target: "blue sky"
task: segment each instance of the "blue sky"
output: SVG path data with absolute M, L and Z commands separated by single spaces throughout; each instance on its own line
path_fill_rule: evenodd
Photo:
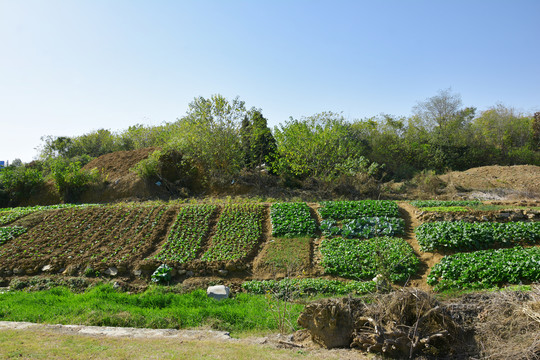
M 449 87 L 462 96 L 463 104 L 483 110 L 499 102 L 527 113 L 540 110 L 540 30 L 537 19 L 540 12 L 540 1 L 456 0 L 339 1 L 293 0 L 209 1 L 119 0 L 0 0 L 0 160 L 19 158 L 26 162 L 37 156 L 41 135 L 74 136 L 102 128 L 117 131 L 138 123 L 156 125 L 183 116 L 194 97 L 219 93 L 230 99 L 239 96 L 249 107 L 260 107 L 272 126 L 285 122 L 290 116 L 297 118 L 325 111 L 341 112 L 350 119 L 370 117 L 383 113 L 408 116 L 415 104 Z

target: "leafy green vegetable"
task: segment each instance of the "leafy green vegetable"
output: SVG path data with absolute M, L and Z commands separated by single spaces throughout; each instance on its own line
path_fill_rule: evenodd
M 416 273 L 419 261 L 409 244 L 402 239 L 387 237 L 375 238 L 367 240 L 349 239 L 337 238 L 327 238 L 321 243 L 320 250 L 323 256 L 321 264 L 324 268 L 326 273 L 357 279 L 371 279 L 378 274 L 388 274 L 391 281 L 404 281 L 410 276 Z
M 163 261 L 167 260 L 182 263 L 195 259 L 201 247 L 203 239 L 208 234 L 210 225 L 210 220 L 216 209 L 215 205 L 194 205 L 181 208 L 173 225 L 169 233 L 166 241 L 156 258 Z
M 17 226 L 15 227 L 0 227 L 0 245 L 1 245 L 10 240 L 24 233 L 28 230 L 24 227 Z
M 336 220 L 329 219 L 321 221 L 321 230 L 325 236 L 342 236 L 346 238 L 371 238 L 379 236 L 392 236 L 404 234 L 405 223 L 403 219 L 390 217 L 365 217 L 363 218 L 343 220 L 340 227 Z
M 324 219 L 332 219 L 336 220 L 349 219 L 356 219 L 362 217 L 379 217 L 383 216 L 390 217 L 399 217 L 398 205 L 395 201 L 377 200 L 364 200 L 362 201 L 331 201 L 321 202 L 321 208 L 318 209 L 320 216 Z
M 235 204 L 225 206 L 217 225 L 216 234 L 212 237 L 209 248 L 201 258 L 203 261 L 238 260 L 245 258 L 252 252 L 262 236 L 262 222 L 264 206 L 256 204 Z
M 427 283 L 439 290 L 454 288 L 465 289 L 474 289 L 487 288 L 508 283 L 517 284 L 523 281 L 538 281 L 540 277 L 540 247 L 534 247 L 528 248 L 517 247 L 506 249 L 484 250 L 467 253 L 462 253 L 446 256 L 437 264 L 433 267 L 427 279 Z
M 291 237 L 304 236 L 315 236 L 316 224 L 310 213 L 309 208 L 306 203 L 299 202 L 297 203 L 277 203 L 272 205 L 270 214 L 272 226 L 272 235 L 275 236 Z
M 308 295 L 315 295 L 319 294 L 332 295 L 344 295 L 352 293 L 357 295 L 371 293 L 377 290 L 375 282 L 371 281 L 362 282 L 358 281 L 344 281 L 315 278 L 295 279 L 287 278 L 282 280 L 264 280 L 260 281 L 256 280 L 249 281 L 242 283 L 242 288 L 249 293 L 254 294 L 264 294 L 268 293 L 277 294 L 288 292 L 297 297 Z
M 421 247 L 422 251 L 445 250 L 475 250 L 486 249 L 498 246 L 510 247 L 520 243 L 526 243 L 531 244 L 540 241 L 540 222 L 520 222 L 498 223 L 491 222 L 479 223 L 470 223 L 462 221 L 448 222 L 441 222 L 425 223 L 416 228 L 417 239 Z

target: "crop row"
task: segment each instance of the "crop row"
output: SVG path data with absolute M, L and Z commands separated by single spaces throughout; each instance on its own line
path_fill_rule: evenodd
M 419 200 L 417 201 L 411 201 L 410 203 L 411 205 L 419 208 L 430 207 L 452 207 L 459 206 L 461 207 L 474 206 L 482 204 L 480 201 L 472 200 L 445 201 L 441 200 Z
M 362 217 L 364 218 L 352 219 L 348 219 L 341 221 L 341 227 L 336 220 L 331 219 L 323 220 L 320 226 L 322 231 L 325 236 L 341 236 L 347 238 L 362 238 L 366 239 L 381 236 L 392 236 L 404 234 L 405 224 L 404 220 L 400 218 L 388 217 Z
M 262 232 L 262 222 L 264 209 L 264 205 L 252 204 L 232 204 L 225 207 L 218 221 L 216 232 L 210 242 L 210 247 L 202 256 L 202 261 L 237 260 L 245 258 L 253 251 L 261 238 Z
M 423 251 L 444 250 L 472 250 L 487 249 L 496 246 L 502 246 L 506 247 L 521 243 L 534 243 L 540 240 L 540 222 L 479 223 L 470 223 L 462 221 L 454 222 L 441 222 L 425 223 L 416 228 L 417 239 Z
M 363 217 L 379 217 L 383 216 L 390 217 L 399 217 L 398 205 L 395 201 L 377 200 L 365 200 L 361 201 L 332 201 L 320 202 L 321 206 L 318 210 L 320 216 L 324 219 L 342 220 L 345 219 L 355 219 Z
M 24 227 L 16 226 L 14 227 L 0 227 L 0 245 L 1 245 L 10 240 L 24 233 L 28 230 Z
M 324 268 L 326 273 L 346 277 L 357 279 L 371 279 L 377 275 L 382 274 L 387 276 L 393 281 L 404 281 L 410 276 L 416 273 L 419 262 L 412 249 L 402 238 L 381 237 L 367 240 L 336 238 L 330 238 L 324 239 L 320 246 L 320 250 L 323 257 L 321 263 Z
M 98 206 L 95 204 L 84 204 L 80 205 L 66 204 L 59 204 L 61 205 L 39 206 L 28 207 L 6 208 L 0 208 L 0 226 L 6 225 L 14 221 L 31 213 L 39 211 L 60 209 L 71 208 L 81 208 L 91 206 Z
M 247 292 L 253 294 L 271 294 L 280 297 L 298 297 L 306 295 L 315 295 L 319 294 L 334 295 L 344 295 L 353 293 L 359 295 L 371 293 L 376 291 L 376 283 L 373 281 L 343 281 L 318 278 L 313 278 L 295 279 L 287 278 L 280 280 L 264 280 L 260 281 L 256 280 L 249 281 L 242 283 L 242 288 Z
M 217 207 L 213 205 L 193 205 L 181 208 L 169 233 L 166 241 L 156 258 L 163 261 L 167 260 L 182 263 L 189 261 L 194 260 L 201 248 L 203 240 L 209 231 L 211 218 Z
M 534 247 L 528 248 L 517 247 L 507 249 L 485 250 L 467 253 L 459 253 L 446 256 L 437 264 L 433 267 L 426 281 L 437 290 L 452 288 L 472 289 L 487 288 L 508 283 L 517 284 L 523 281 L 538 281 L 540 277 L 540 247 Z
M 275 236 L 291 237 L 304 236 L 315 236 L 316 224 L 314 220 L 311 216 L 309 208 L 306 203 L 300 202 L 296 203 L 277 203 L 272 205 L 270 213 L 272 226 L 272 235 Z

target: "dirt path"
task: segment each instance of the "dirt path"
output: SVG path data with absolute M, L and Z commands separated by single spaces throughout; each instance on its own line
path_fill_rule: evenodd
M 267 349 L 289 349 L 290 353 L 283 353 L 278 359 L 298 358 L 300 354 L 315 359 L 366 360 L 372 358 L 361 352 L 353 349 L 324 349 L 315 344 L 302 331 L 294 335 L 271 334 L 261 337 L 232 338 L 228 332 L 211 330 L 150 329 L 119 327 L 107 327 L 76 325 L 52 325 L 21 322 L 0 321 L 0 331 L 26 331 L 37 334 L 42 333 L 52 334 L 56 337 L 63 336 L 82 336 L 100 339 L 109 338 L 122 338 L 142 341 L 148 339 L 171 339 L 180 344 L 185 344 L 196 341 L 201 346 L 213 346 L 212 354 L 219 358 L 228 359 L 233 357 L 228 356 L 220 357 L 220 348 L 230 343 L 241 344 L 248 346 L 260 346 L 263 352 Z
M 405 202 L 398 203 L 400 213 L 405 222 L 405 236 L 403 237 L 412 247 L 414 251 L 421 261 L 420 268 L 416 276 L 411 279 L 409 284 L 410 286 L 419 288 L 423 290 L 430 290 L 430 288 L 427 284 L 427 277 L 431 268 L 440 261 L 443 256 L 439 254 L 428 252 L 422 252 L 414 231 L 421 223 L 417 218 L 415 214 L 416 208 Z

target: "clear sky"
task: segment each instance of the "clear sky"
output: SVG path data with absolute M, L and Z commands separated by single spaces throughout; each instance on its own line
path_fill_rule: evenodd
M 285 122 L 290 116 L 297 118 L 325 111 L 341 112 L 350 119 L 370 117 L 383 113 L 408 116 L 416 103 L 436 94 L 439 89 L 451 88 L 462 96 L 463 104 L 483 110 L 499 102 L 525 112 L 540 111 L 540 0 L 534 0 L 406 0 L 334 1 L 298 0 L 185 0 L 0 0 L 0 160 L 21 159 L 26 162 L 37 156 L 41 135 L 75 136 L 102 128 L 118 131 L 138 123 L 152 125 L 173 121 L 186 113 L 188 103 L 196 96 L 208 97 L 218 93 L 230 99 L 238 96 L 250 107 L 260 107 L 272 126 Z

